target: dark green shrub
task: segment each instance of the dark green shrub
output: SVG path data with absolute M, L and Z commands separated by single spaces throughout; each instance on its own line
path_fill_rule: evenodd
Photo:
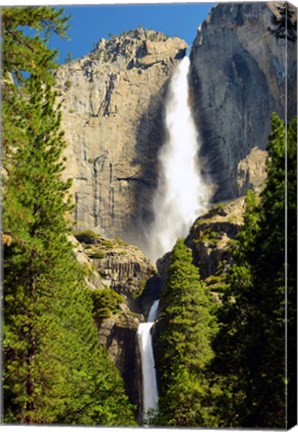
M 120 304 L 124 302 L 124 298 L 119 294 L 109 288 L 106 288 L 102 290 L 96 290 L 92 291 L 93 309 L 93 316 L 95 320 L 100 321 L 111 316 L 114 313 L 120 311 Z

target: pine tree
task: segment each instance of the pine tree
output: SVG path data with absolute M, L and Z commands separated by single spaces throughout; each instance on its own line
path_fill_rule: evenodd
M 12 61 L 11 71 L 16 77 L 20 76 L 20 84 L 16 86 L 7 73 L 4 84 L 4 108 L 5 174 L 3 184 L 4 212 L 4 328 L 3 355 L 4 423 L 48 424 L 119 425 L 135 425 L 132 409 L 125 394 L 122 379 L 104 349 L 100 347 L 97 330 L 92 317 L 92 296 L 85 285 L 83 274 L 73 255 L 72 248 L 67 238 L 70 228 L 65 218 L 71 207 L 68 195 L 70 182 L 62 182 L 63 161 L 61 155 L 65 145 L 60 127 L 61 115 L 51 87 L 50 71 L 46 69 L 50 64 L 40 62 L 30 70 L 30 76 L 23 79 L 21 69 L 17 71 L 17 62 Z M 30 24 L 36 18 L 35 9 L 46 19 L 52 14 L 49 8 L 29 8 L 33 16 L 23 14 L 27 7 L 15 16 L 20 19 L 18 25 Z M 17 34 L 17 44 L 10 44 L 12 60 L 19 56 L 19 31 L 16 24 L 11 34 Z M 6 17 L 13 21 L 14 17 L 8 9 Z M 10 35 L 9 26 L 4 30 Z
M 184 426 L 210 426 L 212 420 L 208 414 L 209 408 L 204 403 L 208 388 L 207 382 L 204 373 L 204 368 L 213 357 L 213 352 L 211 348 L 211 340 L 217 330 L 213 312 L 214 305 L 205 284 L 201 281 L 197 269 L 192 263 L 192 254 L 180 239 L 174 247 L 171 257 L 171 263 L 168 273 L 168 281 L 161 298 L 161 302 L 164 306 L 161 311 L 160 318 L 163 330 L 157 343 L 157 365 L 161 377 L 160 386 L 159 411 L 155 422 L 161 425 Z
M 212 366 L 223 382 L 222 387 L 228 389 L 229 408 L 221 395 L 217 400 L 223 426 L 242 427 L 278 428 L 287 426 L 286 409 L 286 385 L 292 385 L 295 381 L 295 371 L 290 367 L 290 374 L 286 377 L 286 365 L 285 338 L 286 320 L 285 287 L 286 265 L 288 269 L 288 307 L 291 342 L 295 344 L 294 336 L 295 316 L 295 288 L 294 290 L 295 270 L 291 263 L 286 261 L 285 249 L 286 187 L 285 161 L 287 156 L 289 169 L 288 173 L 289 187 L 288 213 L 294 215 L 296 211 L 295 187 L 296 181 L 296 120 L 289 126 L 288 153 L 285 152 L 286 130 L 284 123 L 273 113 L 272 122 L 272 133 L 268 147 L 267 171 L 268 175 L 266 185 L 258 204 L 250 191 L 248 195 L 244 226 L 235 247 L 234 256 L 235 263 L 230 272 L 228 279 L 230 286 L 220 315 L 221 329 L 214 347 L 217 355 Z M 288 229 L 290 242 L 289 251 L 295 255 L 295 247 L 292 241 L 295 237 L 295 226 Z M 290 401 L 293 409 L 294 399 L 292 392 Z
M 11 168 L 5 187 L 4 227 L 11 233 L 12 244 L 5 247 L 4 277 L 4 316 L 5 320 L 4 361 L 4 387 L 6 422 L 37 423 L 103 424 L 112 425 L 134 423 L 119 375 L 98 345 L 98 336 L 92 318 L 91 297 L 84 286 L 83 277 L 75 263 L 71 248 L 66 237 L 68 228 L 64 215 L 70 208 L 66 198 L 69 185 L 61 180 L 62 163 L 59 161 L 64 144 L 60 130 L 60 114 L 54 111 L 54 96 L 49 86 L 43 85 L 38 78 L 32 76 L 28 83 L 30 99 L 24 103 L 30 105 L 30 117 L 26 119 L 27 126 L 23 144 L 14 155 L 14 164 Z
M 67 24 L 69 17 L 65 16 L 63 9 L 59 9 L 42 6 L 29 6 L 27 7 L 3 7 L 2 12 L 3 57 L 3 68 L 4 76 L 10 73 L 15 81 L 19 84 L 23 83 L 32 74 L 39 75 L 44 82 L 53 82 L 53 76 L 52 72 L 57 66 L 55 59 L 58 51 L 49 49 L 47 45 L 50 37 L 55 34 L 66 39 Z M 34 36 L 25 34 L 22 27 L 30 27 L 31 31 L 34 32 Z
M 297 22 L 295 14 L 295 10 L 291 9 L 291 7 L 288 2 L 285 2 L 278 6 L 277 7 L 280 16 L 273 15 L 271 19 L 272 24 L 275 28 L 268 28 L 271 33 L 275 35 L 277 39 L 286 39 L 291 42 L 295 43 L 297 38 Z
M 33 74 L 40 77 L 44 83 L 50 84 L 54 82 L 53 72 L 57 66 L 55 59 L 58 51 L 48 49 L 47 44 L 51 35 L 55 34 L 61 37 L 66 37 L 68 17 L 63 15 L 63 9 L 44 7 L 30 7 L 2 7 L 2 26 L 3 48 L 2 58 L 3 64 L 3 74 L 1 83 L 3 104 L 2 145 L 2 157 L 5 170 L 9 170 L 9 164 L 13 159 L 14 148 L 22 142 L 26 125 L 26 114 L 25 110 L 27 106 L 22 102 L 26 96 L 26 80 Z M 29 27 L 34 34 L 30 36 L 25 34 L 22 27 Z M 23 128 L 14 128 L 16 117 L 19 122 L 23 122 Z

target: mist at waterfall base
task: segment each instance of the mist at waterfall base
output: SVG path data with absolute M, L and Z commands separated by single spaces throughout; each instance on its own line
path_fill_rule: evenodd
M 166 101 L 165 114 L 165 122 L 167 138 L 158 155 L 159 171 L 158 187 L 153 199 L 153 207 L 154 219 L 146 234 L 147 248 L 147 253 L 154 261 L 165 253 L 171 250 L 178 238 L 186 236 L 191 225 L 197 217 L 204 213 L 211 195 L 211 189 L 201 176 L 198 155 L 200 144 L 200 138 L 193 119 L 189 103 L 189 95 L 188 74 L 190 62 L 186 55 L 181 61 L 174 72 L 170 83 Z
M 143 419 L 146 420 L 146 415 L 150 409 L 153 410 L 157 408 L 158 404 L 158 393 L 153 350 L 151 333 L 151 329 L 153 325 L 157 315 L 159 300 L 156 300 L 151 307 L 148 317 L 148 322 L 139 324 L 138 333 L 138 340 L 140 349 L 142 366 L 143 397 Z

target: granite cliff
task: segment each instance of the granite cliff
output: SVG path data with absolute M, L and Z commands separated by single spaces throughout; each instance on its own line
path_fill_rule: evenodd
M 152 199 L 156 186 L 158 172 L 157 153 L 165 137 L 163 121 L 163 105 L 169 80 L 176 65 L 185 54 L 187 44 L 177 37 L 169 38 L 158 32 L 139 28 L 108 40 L 102 39 L 89 55 L 60 67 L 56 75 L 57 89 L 62 107 L 62 124 L 68 146 L 66 151 L 67 161 L 65 175 L 74 179 L 72 190 L 76 206 L 74 217 L 78 229 L 92 228 L 108 236 L 119 236 L 142 247 L 142 225 L 152 219 Z M 243 195 L 248 188 L 258 189 L 265 178 L 266 147 L 271 128 L 271 115 L 273 111 L 284 117 L 286 107 L 289 119 L 296 113 L 296 42 L 287 41 L 287 57 L 285 39 L 277 39 L 272 32 L 272 16 L 279 16 L 277 3 L 259 3 L 219 4 L 212 9 L 208 17 L 200 26 L 191 50 L 190 99 L 196 123 L 201 135 L 201 154 L 203 173 L 215 187 L 214 202 L 235 198 Z M 287 106 L 285 100 L 286 89 L 288 96 Z
M 72 190 L 75 200 L 76 208 L 74 216 L 78 229 L 99 227 L 99 232 L 131 240 L 131 233 L 135 233 L 138 221 L 150 217 L 151 197 L 156 185 L 157 173 L 156 154 L 163 141 L 164 134 L 162 117 L 163 109 L 163 101 L 169 79 L 176 64 L 184 56 L 187 44 L 179 38 L 169 38 L 158 32 L 140 28 L 123 34 L 118 37 L 114 36 L 109 40 L 102 39 L 89 55 L 59 67 L 56 76 L 56 86 L 62 108 L 62 126 L 68 146 L 66 151 L 67 161 L 65 175 L 74 179 Z
M 271 20 L 274 15 L 278 18 L 280 13 L 277 7 L 281 3 L 263 2 L 260 3 L 222 3 L 213 8 L 208 17 L 199 28 L 191 52 L 191 88 L 192 104 L 196 122 L 202 137 L 202 146 L 201 157 L 205 159 L 205 173 L 218 188 L 213 201 L 221 201 L 243 195 L 248 188 L 258 187 L 263 178 L 264 160 L 266 155 L 265 150 L 271 130 L 271 114 L 276 111 L 283 119 L 287 108 L 288 119 L 296 115 L 296 67 L 297 63 L 296 42 L 277 37 L 271 31 L 274 27 Z

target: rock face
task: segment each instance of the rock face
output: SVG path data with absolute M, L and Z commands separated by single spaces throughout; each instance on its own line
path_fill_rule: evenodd
M 205 161 L 205 173 L 218 186 L 213 200 L 218 201 L 234 198 L 241 195 L 263 175 L 263 163 L 258 170 L 257 163 L 251 170 L 251 164 L 256 155 L 262 159 L 265 153 L 256 153 L 255 148 L 265 150 L 271 130 L 271 113 L 276 112 L 284 119 L 286 106 L 289 119 L 296 115 L 296 66 L 297 62 L 296 43 L 288 40 L 286 49 L 286 39 L 277 39 L 268 28 L 274 29 L 271 19 L 274 15 L 278 18 L 280 14 L 275 3 L 244 3 L 222 3 L 213 8 L 205 22 L 200 26 L 191 51 L 191 73 L 190 77 L 192 102 L 195 118 L 202 137 L 202 157 Z M 288 97 L 288 104 L 286 100 L 286 89 Z
M 206 213 L 196 219 L 193 224 L 188 235 L 185 239 L 185 244 L 192 250 L 193 258 L 193 263 L 199 270 L 201 278 L 205 279 L 218 272 L 220 266 L 221 274 L 225 266 L 229 266 L 231 263 L 230 241 L 234 240 L 239 232 L 243 223 L 243 215 L 245 208 L 245 197 L 240 197 L 225 203 L 215 204 L 211 206 Z M 170 251 L 157 261 L 157 267 L 160 279 L 161 289 L 167 283 L 167 272 L 171 262 L 171 256 L 172 252 Z
M 77 223 L 77 228 L 82 229 L 98 227 L 99 231 L 112 236 L 117 235 L 131 241 L 131 233 L 137 231 L 137 223 L 150 217 L 150 207 L 152 194 L 156 185 L 157 175 L 156 154 L 163 141 L 163 102 L 169 79 L 175 66 L 184 55 L 187 45 L 179 38 L 168 38 L 159 32 L 137 29 L 108 40 L 102 39 L 89 55 L 60 67 L 56 74 L 56 86 L 59 101 L 62 105 L 62 126 L 68 146 L 66 152 L 67 161 L 64 176 L 74 178 L 72 190 L 76 206 L 74 217 Z
M 131 402 L 137 406 L 137 418 L 139 422 L 141 421 L 142 409 L 142 380 L 141 359 L 137 339 L 137 330 L 140 322 L 137 318 L 132 316 L 128 313 L 124 313 L 120 315 L 115 315 L 104 320 L 100 326 L 100 343 L 108 349 L 110 357 L 119 371 L 124 381 L 126 392 Z
M 136 247 L 123 242 L 120 238 L 108 239 L 89 230 L 77 232 L 69 238 L 73 245 L 74 255 L 84 270 L 86 283 L 95 294 L 109 291 L 109 306 L 104 301 L 101 305 L 104 310 L 100 316 L 94 315 L 99 331 L 99 339 L 102 346 L 106 347 L 111 359 L 118 369 L 124 381 L 126 392 L 131 402 L 137 406 L 137 418 L 141 423 L 142 407 L 142 380 L 141 361 L 137 338 L 137 332 L 139 324 L 144 321 L 144 315 L 148 314 L 148 309 L 154 299 L 160 294 L 156 292 L 156 286 L 150 287 L 150 281 L 157 278 L 155 265 Z M 122 296 L 122 300 L 116 307 L 111 304 L 113 298 L 111 291 L 116 292 Z
M 237 168 L 237 191 L 239 196 L 244 195 L 247 189 L 250 189 L 258 193 L 264 185 L 264 182 L 266 178 L 266 164 L 267 152 L 256 147 L 254 147 L 247 156 L 238 163 Z
M 76 233 L 76 237 L 79 241 L 83 250 L 84 254 L 80 253 L 79 261 L 84 262 L 82 256 L 87 257 L 88 261 L 91 261 L 96 271 L 100 276 L 100 280 L 101 286 L 110 288 L 124 297 L 129 309 L 138 313 L 142 313 L 138 300 L 146 286 L 146 282 L 156 274 L 157 270 L 153 263 L 145 256 L 141 250 L 134 246 L 123 242 L 120 238 L 108 239 L 96 234 L 89 230 Z
M 193 263 L 199 268 L 200 272 L 201 278 L 205 279 L 212 275 L 223 272 L 224 268 L 231 264 L 231 260 L 230 241 L 235 239 L 243 223 L 244 203 L 244 197 L 242 197 L 224 204 L 220 204 L 214 205 L 209 209 L 207 213 L 200 217 L 195 221 L 185 242 L 188 247 L 192 249 L 193 255 Z

